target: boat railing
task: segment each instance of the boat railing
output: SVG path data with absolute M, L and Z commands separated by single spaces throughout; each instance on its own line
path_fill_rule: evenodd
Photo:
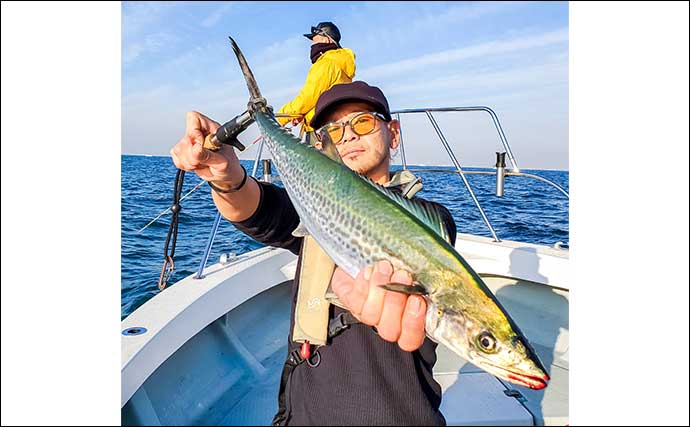
M 202 257 L 198 271 L 195 277 L 197 279 L 203 278 L 203 271 L 207 262 L 215 236 L 219 227 L 221 217 L 221 213 L 217 210 L 213 226 Z M 264 143 L 263 137 L 258 140 L 259 144 L 252 169 L 251 176 L 257 179 L 258 166 L 261 159 Z M 288 114 L 276 114 L 276 117 L 291 117 L 289 118 L 302 117 Z
M 425 114 L 435 131 L 455 168 L 454 170 L 432 168 L 428 169 L 414 169 L 415 172 L 447 173 L 458 174 L 461 178 L 491 235 L 496 243 L 501 241 L 475 194 L 466 176 L 478 174 L 497 175 L 497 195 L 502 197 L 503 176 L 518 176 L 536 179 L 553 186 L 569 199 L 569 194 L 561 186 L 541 176 L 521 172 L 506 137 L 497 115 L 491 108 L 484 106 L 470 106 L 468 107 L 452 107 L 409 109 L 395 110 L 391 114 L 396 116 L 401 125 L 400 138 L 400 150 L 403 169 L 408 169 L 404 148 L 401 115 L 410 114 Z M 512 166 L 512 170 L 503 172 L 477 171 L 464 171 L 461 166 L 455 154 L 447 140 L 433 114 L 439 112 L 475 112 L 484 111 L 490 115 L 504 149 Z
M 552 186 L 562 193 L 565 197 L 569 198 L 568 192 L 555 183 L 541 176 L 521 172 L 506 137 L 497 115 L 491 108 L 484 106 L 470 106 L 468 107 L 452 107 L 409 109 L 396 110 L 391 112 L 401 124 L 400 139 L 400 152 L 403 169 L 408 169 L 407 161 L 405 155 L 402 127 L 401 115 L 416 114 L 425 114 L 437 134 L 442 145 L 454 166 L 455 170 L 435 168 L 423 169 L 414 169 L 414 172 L 431 173 L 447 173 L 456 174 L 460 176 L 491 235 L 496 243 L 501 241 L 475 194 L 465 175 L 497 175 L 497 195 L 502 197 L 502 189 L 504 176 L 517 176 L 535 179 L 546 183 Z M 435 118 L 433 113 L 444 112 L 475 112 L 483 111 L 489 114 L 510 162 L 513 168 L 504 172 L 476 171 L 464 171 Z M 196 278 L 202 278 L 204 269 L 219 225 L 221 214 L 217 212 L 213 225 Z M 264 144 L 261 138 L 254 162 L 251 175 L 256 178 Z

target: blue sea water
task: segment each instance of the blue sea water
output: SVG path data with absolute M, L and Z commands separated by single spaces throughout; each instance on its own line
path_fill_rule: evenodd
M 140 229 L 171 205 L 176 168 L 169 157 L 155 157 L 122 155 L 122 187 L 121 317 L 124 318 L 159 292 L 157 285 L 164 257 L 164 244 L 171 216 L 167 213 L 141 233 Z M 495 196 L 495 177 L 490 175 L 469 175 L 468 180 L 498 236 L 502 239 L 548 245 L 569 240 L 569 202 L 559 191 L 543 182 L 522 177 L 506 177 L 505 196 L 501 198 Z M 175 257 L 175 270 L 169 285 L 197 271 L 211 230 L 216 213 L 208 186 L 204 184 L 182 201 Z M 444 204 L 452 213 L 459 232 L 492 237 L 460 177 L 456 174 L 418 173 L 424 181 L 424 188 L 418 196 Z M 209 259 L 209 263 L 217 262 L 221 253 L 233 252 L 241 254 L 264 246 L 239 232 L 228 221 L 222 220 Z M 569 173 L 564 171 L 521 170 L 549 179 L 568 191 Z M 202 180 L 193 173 L 186 173 L 182 195 L 186 194 Z M 254 162 L 242 161 L 249 172 Z

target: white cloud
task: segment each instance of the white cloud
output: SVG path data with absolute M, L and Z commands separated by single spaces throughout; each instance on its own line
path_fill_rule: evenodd
M 471 3 L 444 9 L 442 13 L 426 15 L 411 23 L 411 26 L 406 30 L 415 34 L 421 30 L 436 29 L 443 26 L 451 24 L 456 24 L 463 21 L 480 18 L 489 15 L 505 11 L 507 7 L 518 6 L 523 6 L 533 2 L 510 1 L 508 2 L 485 2 Z
M 395 62 L 375 66 L 362 70 L 360 75 L 372 80 L 379 80 L 383 78 L 428 67 L 441 65 L 484 56 L 492 56 L 554 44 L 568 41 L 568 29 L 559 30 L 522 38 L 487 42 L 472 46 L 448 50 Z
M 136 61 L 149 55 L 160 51 L 166 46 L 176 43 L 180 39 L 162 25 L 168 21 L 169 17 L 175 13 L 179 7 L 184 6 L 185 2 L 123 2 L 122 7 L 121 33 L 122 41 L 122 62 L 124 66 L 130 65 Z
M 148 34 L 138 41 L 124 43 L 122 55 L 122 60 L 125 65 L 129 64 L 146 54 L 154 53 L 158 51 L 167 44 L 173 43 L 176 39 L 176 37 L 168 33 L 162 32 L 152 34 Z
M 309 41 L 302 36 L 294 36 L 274 43 L 264 48 L 252 58 L 255 61 L 259 61 L 263 63 L 272 63 L 288 55 L 292 56 L 296 56 L 298 52 L 301 53 L 300 58 L 307 60 L 309 49 Z
M 201 22 L 201 25 L 206 28 L 212 27 L 218 23 L 222 17 L 232 10 L 234 6 L 232 2 L 227 2 L 213 11 L 210 15 Z
M 362 52 L 393 51 L 404 51 L 422 40 L 427 43 L 439 39 L 445 41 L 446 37 L 456 38 L 458 25 L 466 21 L 491 21 L 488 16 L 507 12 L 512 8 L 529 5 L 534 2 L 462 2 L 440 5 L 434 2 L 413 2 L 405 3 L 405 8 L 389 14 L 381 14 L 381 2 L 369 2 L 352 7 L 350 14 L 340 20 L 344 21 L 345 35 L 353 34 L 346 39 L 353 45 L 366 47 Z M 389 3 L 383 3 L 390 8 L 397 7 Z M 366 27 L 366 31 L 359 30 Z
M 451 93 L 460 94 L 467 91 L 478 92 L 491 95 L 497 92 L 509 91 L 518 88 L 523 89 L 527 86 L 536 87 L 561 83 L 568 85 L 568 62 L 545 63 L 523 67 L 519 67 L 490 72 L 479 73 L 469 72 L 450 75 L 442 75 L 435 79 L 425 80 L 422 84 L 418 81 L 404 84 L 390 84 L 386 94 L 407 95 L 412 95 L 416 92 L 422 91 L 429 93 Z
M 145 47 L 143 43 L 130 43 L 122 47 L 122 60 L 125 65 L 133 61 L 141 55 L 144 51 Z
M 151 67 L 135 75 L 131 72 L 127 76 L 127 85 L 123 87 L 125 95 L 122 103 L 133 107 L 143 99 L 152 99 L 158 98 L 156 102 L 168 103 L 201 102 L 206 106 L 219 107 L 231 105 L 244 105 L 247 101 L 247 89 L 234 57 L 229 54 L 218 63 L 218 52 L 224 49 L 229 50 L 228 44 L 223 40 L 200 45 L 178 54 L 169 60 Z M 308 67 L 308 44 L 297 36 L 266 47 L 248 58 L 261 89 L 265 96 L 269 95 L 276 108 L 298 93 L 304 81 Z M 128 46 L 133 57 L 141 56 L 145 48 L 142 44 Z M 159 89 L 150 90 L 151 84 L 156 84 Z M 167 91 L 162 91 L 160 87 L 167 87 Z M 239 103 L 230 103 L 240 99 Z M 171 89 L 174 84 L 175 90 Z
M 163 14 L 169 11 L 169 5 L 164 2 L 123 2 L 122 9 L 122 26 L 123 38 L 137 35 L 149 28 L 154 24 L 161 20 Z

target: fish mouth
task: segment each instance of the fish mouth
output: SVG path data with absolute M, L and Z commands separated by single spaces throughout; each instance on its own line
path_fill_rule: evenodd
M 546 387 L 547 383 L 550 379 L 549 375 L 545 373 L 540 376 L 528 374 L 522 372 L 514 371 L 486 362 L 483 363 L 490 367 L 490 372 L 498 377 L 503 378 L 511 382 L 536 390 L 540 390 Z

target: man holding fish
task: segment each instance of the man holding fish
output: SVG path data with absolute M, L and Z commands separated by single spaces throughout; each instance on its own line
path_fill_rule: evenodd
M 315 369 L 304 363 L 296 368 L 290 380 L 290 422 L 299 425 L 358 424 L 362 425 L 391 424 L 444 425 L 445 421 L 438 409 L 441 401 L 441 388 L 433 378 L 436 343 L 425 337 L 426 302 L 421 295 L 409 295 L 384 289 L 379 286 L 391 283 L 413 284 L 409 272 L 394 269 L 389 261 L 381 261 L 364 269 L 354 279 L 338 267 L 334 271 L 331 285 L 340 300 L 360 322 L 333 339 L 329 345 L 320 348 L 320 364 Z M 203 137 L 219 128 L 218 123 L 197 112 L 189 112 L 185 135 L 171 151 L 176 167 L 193 171 L 219 189 L 211 193 L 218 210 L 239 229 L 265 244 L 285 248 L 299 254 L 302 239 L 291 234 L 300 221 L 284 189 L 248 178 L 232 147 L 226 146 L 216 153 L 202 148 Z M 400 134 L 399 123 L 391 118 L 387 100 L 380 90 L 363 82 L 335 86 L 320 97 L 310 124 L 315 128 L 330 127 L 331 136 L 343 161 L 349 168 L 379 184 L 387 184 L 390 179 L 390 150 L 398 147 Z M 449 212 L 439 205 L 433 204 L 443 210 L 446 227 L 454 243 L 455 225 Z M 339 307 L 333 307 L 332 319 L 344 311 Z M 299 285 L 295 282 L 293 295 Z
M 391 118 L 387 100 L 380 90 L 363 82 L 335 85 L 319 97 L 310 125 L 317 129 L 318 143 L 315 148 L 300 141 L 278 124 L 235 40 L 229 38 L 250 92 L 248 110 L 256 123 L 280 173 L 284 189 L 250 179 L 231 148 L 212 143 L 209 148 L 216 152 L 203 151 L 204 138 L 214 140 L 218 124 L 198 113 L 188 113 L 186 135 L 171 151 L 177 167 L 193 171 L 209 182 L 217 208 L 241 230 L 260 241 L 299 253 L 301 262 L 293 284 L 293 323 L 289 350 L 295 347 L 293 341 L 302 342 L 302 351 L 290 350 L 280 379 L 279 410 L 272 424 L 330 425 L 335 424 L 379 425 L 386 424 L 438 425 L 446 423 L 439 410 L 441 389 L 433 378 L 433 366 L 436 360 L 435 344 L 423 336 L 443 344 L 473 364 L 498 377 L 536 390 L 546 387 L 549 376 L 527 339 L 472 267 L 454 248 L 455 226 L 446 208 L 420 199 L 409 200 L 409 185 L 397 190 L 390 188 L 390 150 L 398 145 L 399 124 Z M 325 338 L 312 331 L 304 334 L 301 321 L 313 313 L 304 309 L 304 288 L 308 292 L 321 283 L 330 284 L 335 297 L 327 325 L 311 318 L 329 332 Z M 315 268 L 305 258 L 340 267 L 343 271 Z M 310 353 L 314 338 L 319 340 L 315 354 Z

